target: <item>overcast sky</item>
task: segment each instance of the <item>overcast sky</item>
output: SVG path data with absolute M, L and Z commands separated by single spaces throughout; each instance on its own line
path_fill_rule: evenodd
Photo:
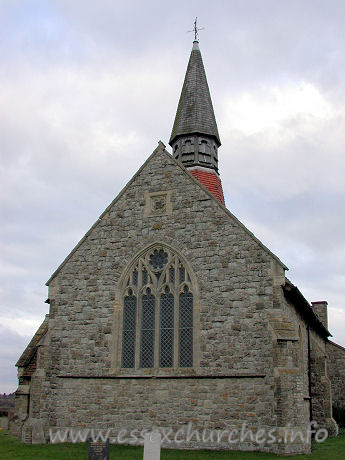
M 200 32 L 200 44 L 222 143 L 219 153 L 221 178 L 228 208 L 290 268 L 287 275 L 309 301 L 326 299 L 329 303 L 329 328 L 335 341 L 345 346 L 345 180 L 345 2 L 341 0 L 252 0 L 197 1 L 41 0 L 0 0 L 0 73 L 1 235 L 0 392 L 16 390 L 16 372 L 14 364 L 48 311 L 46 281 L 79 240 L 157 146 L 158 139 L 168 143 L 193 39 L 190 30 L 196 15 L 205 30 Z

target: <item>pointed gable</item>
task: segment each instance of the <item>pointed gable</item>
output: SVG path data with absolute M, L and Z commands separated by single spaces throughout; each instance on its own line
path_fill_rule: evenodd
M 225 219 L 229 219 L 233 225 L 240 228 L 285 269 L 288 268 L 241 223 L 223 204 L 214 193 L 182 165 L 171 156 L 165 149 L 165 145 L 160 141 L 158 146 L 146 161 L 118 195 L 103 212 L 95 223 L 84 236 L 57 269 L 46 283 L 47 286 L 58 275 L 60 271 L 79 249 L 88 239 L 93 240 L 98 240 L 94 233 L 98 231 L 99 226 L 108 221 L 110 215 L 114 215 L 116 207 L 120 205 L 122 198 L 126 199 L 126 195 L 133 187 L 138 190 L 140 195 L 144 198 L 145 190 L 150 190 L 154 196 L 156 194 L 160 195 L 162 190 L 169 188 L 179 189 L 179 194 L 187 201 L 175 203 L 175 206 L 186 208 L 185 204 L 191 200 L 191 190 L 193 196 L 198 198 L 203 204 L 199 212 L 203 211 L 207 214 L 211 210 L 209 206 L 205 204 L 205 197 L 209 200 L 211 206 L 215 205 L 221 208 L 221 214 Z M 119 220 L 114 220 L 112 216 L 112 222 L 111 226 L 116 226 Z M 190 194 L 187 197 L 183 191 L 183 189 Z M 139 212 L 145 217 L 145 210 Z M 159 184 L 159 188 L 153 184 Z M 146 222 L 145 226 L 151 226 Z

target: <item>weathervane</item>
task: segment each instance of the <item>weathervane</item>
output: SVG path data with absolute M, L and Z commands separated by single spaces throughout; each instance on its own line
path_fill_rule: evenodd
M 194 32 L 194 37 L 195 35 L 194 41 L 198 41 L 198 31 L 206 29 L 204 27 L 198 28 L 197 25 L 197 18 L 196 16 L 194 23 L 194 25 L 193 30 L 187 31 L 190 32 Z

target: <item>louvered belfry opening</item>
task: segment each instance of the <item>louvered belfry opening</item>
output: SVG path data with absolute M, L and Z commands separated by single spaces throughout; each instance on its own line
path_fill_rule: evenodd
M 193 367 L 194 290 L 189 271 L 182 259 L 170 249 L 156 244 L 139 257 L 132 266 L 126 278 L 123 299 L 123 322 L 121 367 L 125 369 L 176 368 L 184 368 Z

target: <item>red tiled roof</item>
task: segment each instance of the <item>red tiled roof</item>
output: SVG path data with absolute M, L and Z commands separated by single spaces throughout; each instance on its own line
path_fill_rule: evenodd
M 188 171 L 217 198 L 224 206 L 225 204 L 224 197 L 220 177 L 215 173 L 197 169 L 193 169 Z

